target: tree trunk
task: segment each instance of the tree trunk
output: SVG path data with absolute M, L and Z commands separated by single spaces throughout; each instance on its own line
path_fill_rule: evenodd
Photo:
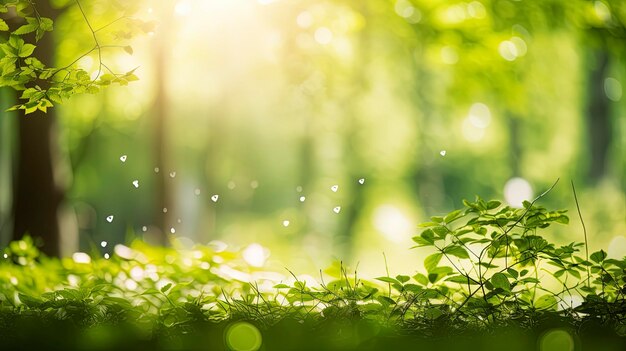
M 606 174 L 608 149 L 611 144 L 610 106 L 608 98 L 604 91 L 604 83 L 609 65 L 609 55 L 606 50 L 601 49 L 591 53 L 593 61 L 589 72 L 588 89 L 587 124 L 589 152 L 589 160 L 587 174 L 590 180 L 594 183 L 600 180 Z
M 65 182 L 60 175 L 58 162 L 60 158 L 60 152 L 57 142 L 57 122 L 56 109 L 49 109 L 47 114 L 40 111 L 24 116 L 24 110 L 20 110 L 18 124 L 17 155 L 13 194 L 13 211 L 14 215 L 13 232 L 14 239 L 18 239 L 28 234 L 43 241 L 42 251 L 48 255 L 57 256 L 61 253 L 60 243 L 61 239 L 60 212 L 65 193 Z M 53 65 L 55 60 L 54 37 L 49 34 L 37 43 L 35 54 L 45 65 Z M 37 2 L 37 9 L 42 16 L 55 19 L 57 13 L 52 9 L 47 1 Z

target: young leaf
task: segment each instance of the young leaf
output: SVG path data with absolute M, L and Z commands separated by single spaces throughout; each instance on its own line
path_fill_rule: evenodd
M 8 31 L 9 29 L 9 28 L 6 22 L 2 19 L 0 19 L 0 31 Z
M 607 256 L 606 252 L 602 250 L 595 252 L 590 255 L 590 259 L 595 262 L 598 263 L 604 261 Z
M 506 291 L 510 291 L 511 289 L 510 284 L 507 277 L 502 273 L 495 273 L 491 278 L 491 283 L 494 287 L 495 288 L 500 288 Z
M 454 245 L 450 246 L 449 246 L 444 249 L 444 253 L 452 255 L 460 258 L 465 259 L 469 258 L 469 255 L 466 249 L 460 246 Z
M 424 265 L 425 269 L 429 272 L 432 272 L 437 266 L 442 257 L 442 253 L 436 253 L 428 256 L 424 261 Z

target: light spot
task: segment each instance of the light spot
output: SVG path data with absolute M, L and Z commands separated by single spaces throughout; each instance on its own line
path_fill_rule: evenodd
M 621 101 L 620 100 L 622 96 L 622 86 L 620 82 L 616 79 L 611 77 L 609 77 L 605 79 L 604 84 L 604 90 L 607 97 L 611 100 L 615 102 Z
M 575 343 L 573 338 L 567 331 L 560 329 L 554 329 L 547 332 L 540 337 L 539 342 L 539 351 L 573 351 L 575 347 Z
M 134 266 L 130 271 L 129 273 L 132 279 L 136 280 L 137 281 L 141 280 L 144 278 L 145 274 L 144 270 L 139 266 Z
M 527 47 L 526 43 L 522 38 L 515 36 L 510 39 L 510 40 L 515 46 L 517 54 L 516 56 L 519 57 L 524 56 L 527 52 Z
M 308 11 L 304 11 L 299 14 L 296 19 L 296 22 L 300 28 L 309 28 L 313 23 L 313 17 Z
M 236 185 L 236 183 L 235 182 L 231 180 L 231 181 L 228 182 L 227 186 L 229 190 L 231 190 L 235 189 Z
M 359 184 L 363 185 L 365 182 L 365 178 L 360 178 L 358 181 Z
M 176 232 L 175 228 L 173 227 L 170 228 L 170 233 L 173 234 L 177 233 Z
M 217 202 L 219 198 L 219 195 L 215 194 L 211 196 L 211 200 L 214 202 Z
M 390 205 L 382 205 L 375 210 L 373 220 L 375 228 L 388 240 L 395 243 L 400 243 L 406 241 L 409 236 L 413 231 L 414 224 L 409 219 L 401 210 L 394 206 Z
M 109 244 L 108 243 L 107 241 L 101 241 L 100 246 L 104 248 L 105 247 Z
M 201 190 L 198 188 L 197 187 L 194 191 L 194 193 L 197 197 L 198 196 L 201 194 Z
M 146 232 L 148 228 L 146 227 L 148 226 L 142 226 L 142 231 L 145 232 Z
M 186 16 L 190 14 L 192 10 L 191 5 L 186 1 L 180 1 L 176 3 L 174 10 L 175 13 L 180 16 Z
M 6 260 L 8 258 L 8 254 L 6 253 L 4 253 L 3 256 Z
M 177 220 L 177 224 L 178 222 L 179 224 L 183 222 L 182 221 L 179 217 Z
M 169 173 L 169 175 L 172 179 L 173 178 L 176 176 L 176 171 L 173 171 Z
M 127 158 L 127 155 L 121 155 L 123 156 L 119 156 L 121 157 L 119 158 L 122 163 L 126 162 Z
M 104 256 L 104 258 L 108 260 L 110 257 L 109 253 L 105 253 Z
M 304 202 L 306 199 L 306 197 L 304 196 L 300 196 L 299 200 L 300 202 Z
M 290 221 L 288 220 L 283 220 L 282 224 L 283 224 L 284 227 L 288 227 L 290 223 Z
M 80 264 L 87 264 L 91 262 L 91 259 L 89 255 L 83 252 L 75 252 L 72 256 L 73 261 Z
M 167 213 L 168 211 L 168 210 L 165 206 L 162 210 L 163 213 Z
M 110 215 L 106 217 L 106 221 L 110 223 L 113 221 L 114 217 L 113 215 Z
M 138 283 L 131 279 L 126 279 L 128 280 L 125 280 L 124 284 L 127 289 L 133 291 L 138 288 Z
M 477 1 L 471 1 L 467 6 L 467 11 L 470 17 L 481 19 L 486 17 L 486 10 L 484 6 L 481 2 Z
M 118 244 L 119 245 L 115 245 L 114 250 L 115 254 L 120 257 L 128 260 L 132 259 L 135 255 L 133 250 L 130 248 L 124 245 Z
M 300 193 L 300 192 L 304 191 L 303 190 L 302 186 L 297 186 L 296 188 L 296 192 Z
M 154 9 L 153 11 L 153 7 L 152 9 L 151 7 L 147 9 L 147 13 L 151 14 L 152 12 L 153 14 Z
M 334 185 L 330 188 L 333 192 L 337 192 L 339 187 L 338 185 Z
M 595 1 L 594 4 L 594 11 L 596 15 L 600 20 L 604 22 L 608 22 L 611 18 L 611 12 L 608 6 L 602 1 Z
M 468 117 L 463 120 L 462 131 L 463 136 L 467 141 L 475 143 L 480 141 L 484 138 L 485 134 L 485 128 L 479 128 L 473 125 L 471 119 Z
M 138 188 L 139 186 L 139 182 L 138 180 L 134 180 L 132 183 L 135 188 Z
M 441 50 L 441 58 L 443 63 L 450 65 L 456 64 L 458 62 L 459 58 L 458 54 L 454 48 L 449 46 L 444 46 Z
M 341 207 L 339 206 L 337 206 L 333 208 L 333 212 L 338 213 L 336 214 L 340 213 L 341 209 Z
M 482 103 L 478 102 L 473 104 L 470 108 L 468 116 L 469 121 L 474 127 L 481 128 L 486 128 L 490 125 L 491 119 L 491 113 L 489 107 Z
M 443 157 L 446 156 L 447 152 L 446 150 L 442 150 L 438 153 Z
M 510 61 L 514 61 L 518 56 L 518 50 L 516 46 L 513 42 L 509 40 L 505 40 L 500 43 L 498 49 L 499 53 L 505 60 Z
M 505 200 L 510 206 L 518 208 L 523 208 L 523 201 L 530 201 L 533 196 L 533 191 L 531 186 L 529 182 L 522 178 L 516 177 L 510 179 L 505 183 L 504 190 L 504 194 Z
M 422 16 L 421 12 L 416 8 L 407 0 L 398 0 L 395 4 L 394 9 L 397 15 L 403 18 L 408 22 L 413 24 L 417 23 L 421 20 Z
M 155 173 L 159 173 L 160 170 L 159 167 L 155 167 L 154 170 Z
M 256 180 L 254 180 L 250 182 L 250 187 L 253 189 L 257 189 L 259 186 L 259 182 Z
M 265 248 L 259 244 L 254 243 L 247 246 L 245 250 L 243 250 L 242 255 L 245 261 L 250 265 L 256 267 L 262 267 L 269 256 L 269 251 Z
M 607 252 L 608 257 L 620 260 L 624 259 L 626 256 L 626 236 L 616 236 L 610 241 Z
M 320 44 L 325 45 L 330 44 L 333 38 L 333 34 L 331 30 L 329 28 L 325 27 L 319 27 L 315 32 L 314 37 L 316 41 Z
M 234 351 L 257 351 L 262 345 L 262 336 L 259 330 L 252 324 L 245 322 L 237 322 L 226 329 L 224 337 L 228 348 Z

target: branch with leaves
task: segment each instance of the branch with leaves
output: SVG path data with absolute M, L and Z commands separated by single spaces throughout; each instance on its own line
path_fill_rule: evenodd
M 30 0 L 9 0 L 0 5 L 0 87 L 9 87 L 21 92 L 19 103 L 8 110 L 22 109 L 27 114 L 40 110 L 46 112 L 48 108 L 61 103 L 76 94 L 88 93 L 93 94 L 97 93 L 104 87 L 114 84 L 125 85 L 138 79 L 133 70 L 122 73 L 115 72 L 103 60 L 103 49 L 120 49 L 129 54 L 134 53 L 130 45 L 103 45 L 99 36 L 103 29 L 110 28 L 115 24 L 124 26 L 124 41 L 136 35 L 153 31 L 154 23 L 138 20 L 124 15 L 97 29 L 92 26 L 85 9 L 79 0 L 73 0 L 66 5 L 65 11 L 74 5 L 80 12 L 95 44 L 67 65 L 59 67 L 47 67 L 36 55 L 37 43 L 46 35 L 54 30 L 54 19 L 41 16 L 36 3 Z M 78 61 L 95 52 L 97 53 L 97 71 L 93 76 L 77 65 Z M 12 29 L 7 22 L 10 18 L 13 22 L 20 23 L 19 27 Z

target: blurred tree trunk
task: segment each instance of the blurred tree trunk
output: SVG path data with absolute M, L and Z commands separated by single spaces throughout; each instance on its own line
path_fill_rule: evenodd
M 153 110 L 154 121 L 153 138 L 155 156 L 155 163 L 159 170 L 157 174 L 156 187 L 156 199 L 154 211 L 155 223 L 159 230 L 151 236 L 146 238 L 150 243 L 163 245 L 167 243 L 167 236 L 168 228 L 172 226 L 171 219 L 174 205 L 171 197 L 169 172 L 168 153 L 166 135 L 167 137 L 167 119 L 169 106 L 166 88 L 167 65 L 168 35 L 169 27 L 171 22 L 170 18 L 172 9 L 163 0 L 160 10 L 162 20 L 158 31 L 158 35 L 155 39 L 154 56 L 155 70 L 154 74 L 155 84 L 155 92 Z M 163 210 L 167 207 L 167 211 Z
M 588 131 L 589 159 L 587 174 L 590 180 L 595 183 L 605 176 L 607 165 L 607 156 L 612 137 L 611 131 L 610 114 L 610 102 L 604 91 L 604 82 L 610 65 L 609 54 L 605 49 L 599 49 L 591 52 L 591 62 L 587 86 L 588 86 L 588 101 L 586 117 L 587 131 Z
M 42 251 L 47 254 L 56 256 L 61 253 L 61 225 L 59 217 L 66 190 L 59 167 L 60 153 L 58 142 L 56 109 L 49 109 L 47 114 L 40 111 L 24 116 L 24 110 L 20 110 L 18 117 L 17 159 L 12 202 L 14 218 L 13 227 L 13 239 L 18 239 L 27 234 L 43 240 Z M 37 44 L 35 54 L 45 65 L 53 65 L 55 58 L 54 35 L 46 35 Z M 58 14 L 47 1 L 37 2 L 37 8 L 41 16 L 55 19 Z

